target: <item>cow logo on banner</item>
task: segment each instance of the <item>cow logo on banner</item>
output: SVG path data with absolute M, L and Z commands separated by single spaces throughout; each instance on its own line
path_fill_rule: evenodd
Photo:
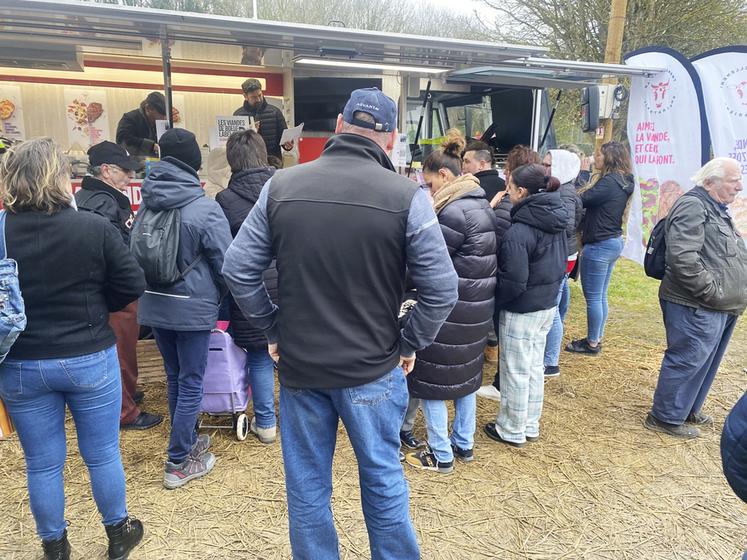
M 675 51 L 661 47 L 649 47 L 625 56 L 625 63 L 632 66 L 662 70 L 644 77 L 632 77 L 627 129 L 636 183 L 636 188 L 631 199 L 627 228 L 627 237 L 623 255 L 642 264 L 647 242 L 656 223 L 666 215 L 676 199 L 691 187 L 690 179 L 699 168 L 707 154 L 707 128 L 699 100 L 701 96 L 698 77 L 688 60 Z
M 726 109 L 732 115 L 738 117 L 747 117 L 747 65 L 732 71 L 725 75 L 721 82 L 720 87 L 722 91 L 721 94 L 726 102 Z
M 742 181 L 747 183 L 747 46 L 733 46 L 713 50 L 693 58 L 692 63 L 698 74 L 703 87 L 704 105 L 708 120 L 714 156 L 731 158 L 737 161 L 741 167 Z M 740 231 L 747 232 L 747 193 L 742 190 L 729 208 L 735 224 Z
M 645 86 L 646 94 L 644 101 L 646 108 L 653 114 L 660 114 L 671 109 L 676 99 L 677 93 L 677 79 L 671 71 L 666 71 L 654 77 L 645 79 Z

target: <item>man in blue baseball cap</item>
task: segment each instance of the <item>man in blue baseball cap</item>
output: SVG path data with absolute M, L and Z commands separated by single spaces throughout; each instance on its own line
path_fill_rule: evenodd
M 254 326 L 266 331 L 270 355 L 279 363 L 281 434 L 288 501 L 290 540 L 295 560 L 339 558 L 338 541 L 331 509 L 332 465 L 339 420 L 344 424 L 358 461 L 361 492 L 372 558 L 406 560 L 419 559 L 419 550 L 409 514 L 408 491 L 399 460 L 399 432 L 409 399 L 405 377 L 413 368 L 416 351 L 429 346 L 456 302 L 458 281 L 430 201 L 417 184 L 397 174 L 387 154 L 396 140 L 397 104 L 376 88 L 355 90 L 337 120 L 336 131 L 317 160 L 277 172 L 264 186 L 258 200 L 225 256 L 223 273 L 237 304 Z M 418 302 L 400 331 L 398 320 L 406 267 L 417 289 Z M 277 261 L 280 308 L 273 304 L 264 288 L 262 274 L 274 257 Z

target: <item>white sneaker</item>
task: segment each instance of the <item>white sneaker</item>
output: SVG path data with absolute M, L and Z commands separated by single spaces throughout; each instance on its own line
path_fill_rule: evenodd
M 494 385 L 490 384 L 479 388 L 476 393 L 478 397 L 486 398 L 487 399 L 496 401 L 500 401 L 501 397 L 501 393 Z
M 254 433 L 261 442 L 265 444 L 270 444 L 275 442 L 276 438 L 276 426 L 269 428 L 261 428 L 257 427 L 256 422 L 256 417 L 253 417 L 250 424 L 250 432 Z

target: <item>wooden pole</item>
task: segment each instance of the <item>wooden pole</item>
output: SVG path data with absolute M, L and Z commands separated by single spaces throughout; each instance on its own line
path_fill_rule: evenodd
M 620 64 L 627 6 L 627 0 L 612 0 L 605 53 L 604 63 Z M 613 123 L 612 119 L 601 119 L 600 124 L 604 129 L 604 133 L 603 138 L 596 138 L 596 144 L 597 149 L 604 143 L 608 142 L 612 139 Z M 603 83 L 613 85 L 619 84 L 615 77 L 605 79 Z

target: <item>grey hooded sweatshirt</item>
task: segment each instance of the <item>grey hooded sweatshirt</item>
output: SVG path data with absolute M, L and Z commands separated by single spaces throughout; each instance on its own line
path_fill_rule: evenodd
M 225 253 L 232 241 L 229 225 L 218 203 L 206 197 L 197 174 L 191 167 L 172 157 L 166 157 L 154 166 L 149 175 L 144 181 L 141 190 L 143 206 L 154 211 L 181 208 L 180 244 L 178 254 L 178 267 L 183 271 L 201 255 L 201 260 L 184 278 L 168 288 L 154 288 L 149 286 L 140 300 L 138 308 L 138 320 L 141 325 L 179 331 L 211 330 L 216 324 L 221 296 L 225 289 L 221 271 Z

